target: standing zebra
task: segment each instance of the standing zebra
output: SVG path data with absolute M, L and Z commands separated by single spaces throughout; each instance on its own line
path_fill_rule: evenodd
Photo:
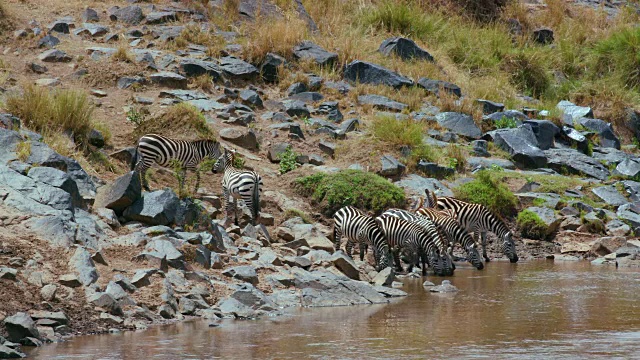
M 450 211 L 445 212 L 430 208 L 420 208 L 416 213 L 430 219 L 447 234 L 452 247 L 456 242 L 460 244 L 466 252 L 468 257 L 468 261 L 480 271 L 485 267 L 481 260 L 476 243 L 468 233 L 455 218 L 455 214 Z
M 493 213 L 483 205 L 470 203 L 450 197 L 438 197 L 427 189 L 425 189 L 426 198 L 424 202 L 427 207 L 445 210 L 453 210 L 458 221 L 467 231 L 473 232 L 477 243 L 478 233 L 482 242 L 482 255 L 488 263 L 490 260 L 486 252 L 486 231 L 492 231 L 498 238 L 502 239 L 501 250 L 509 259 L 513 264 L 518 261 L 514 240 L 512 238 L 512 233 L 501 218 Z
M 229 222 L 229 211 L 233 208 L 235 223 L 238 224 L 237 209 L 237 200 L 242 199 L 247 206 L 251 209 L 252 219 L 252 225 L 255 225 L 259 215 L 260 209 L 260 199 L 263 184 L 261 176 L 256 171 L 245 171 L 233 169 L 233 161 L 235 154 L 235 150 L 229 150 L 225 148 L 223 153 L 216 162 L 213 167 L 213 171 L 217 173 L 224 168 L 224 174 L 222 182 L 223 195 L 222 199 L 227 218 L 225 224 Z
M 181 174 L 179 184 L 180 193 L 182 193 L 187 169 L 196 172 L 196 181 L 194 193 L 198 189 L 200 181 L 200 175 L 197 167 L 205 158 L 212 159 L 218 158 L 221 154 L 219 143 L 213 140 L 198 140 L 194 141 L 174 140 L 164 136 L 155 134 L 148 134 L 141 137 L 138 142 L 137 149 L 132 160 L 131 170 L 136 170 L 140 175 L 144 189 L 149 191 L 149 186 L 145 175 L 147 170 L 155 163 L 163 167 L 167 167 L 171 165 L 173 161 L 177 161 L 181 167 Z
M 455 266 L 452 257 L 452 243 L 450 243 L 442 230 L 432 219 L 400 209 L 389 209 L 382 214 L 382 216 L 393 216 L 416 224 L 420 226 L 429 234 L 436 234 L 434 237 L 435 243 L 441 254 L 445 256 L 440 260 L 443 261 L 445 267 L 455 270 Z
M 398 251 L 402 251 L 411 255 L 409 262 L 409 272 L 419 260 L 422 265 L 422 275 L 426 275 L 426 262 L 433 267 L 435 274 L 443 276 L 452 274 L 452 268 L 446 268 L 441 260 L 441 255 L 435 243 L 435 237 L 437 237 L 437 232 L 427 233 L 424 228 L 414 223 L 392 216 L 380 216 L 374 219 L 386 237 L 390 248 L 394 253 L 395 266 L 398 271 L 402 271 L 402 267 L 399 260 Z
M 360 260 L 363 261 L 368 246 L 372 247 L 376 264 L 376 271 L 379 271 L 387 267 L 389 263 L 389 248 L 386 240 L 382 232 L 373 218 L 354 207 L 346 206 L 337 211 L 334 215 L 334 242 L 336 251 L 340 250 L 342 235 L 346 236 L 347 240 L 346 247 L 347 256 L 352 257 L 352 249 L 354 242 L 359 244 L 360 252 Z

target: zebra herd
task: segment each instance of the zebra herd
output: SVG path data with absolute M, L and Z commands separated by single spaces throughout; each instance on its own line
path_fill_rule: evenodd
M 500 239 L 502 251 L 513 264 L 518 261 L 514 242 L 510 231 L 503 220 L 482 205 L 465 202 L 451 197 L 437 197 L 434 192 L 425 189 L 425 197 L 421 198 L 413 212 L 399 209 L 390 209 L 374 218 L 351 206 L 342 207 L 334 215 L 334 243 L 336 251 L 340 249 L 342 236 L 347 238 L 345 249 L 350 258 L 354 244 L 359 245 L 361 261 L 369 247 L 373 249 L 377 272 L 383 269 L 393 260 L 396 271 L 403 271 L 400 258 L 409 265 L 408 271 L 411 272 L 413 266 L 420 264 L 424 276 L 426 272 L 426 265 L 430 266 L 436 275 L 445 276 L 452 275 L 455 269 L 453 258 L 453 248 L 457 242 L 466 252 L 468 261 L 479 270 L 485 268 L 478 250 L 477 237 L 481 236 L 482 255 L 487 263 L 489 259 L 486 252 L 486 232 L 493 232 Z M 470 232 L 474 233 L 474 238 L 470 237 Z
M 131 169 L 139 172 L 143 188 L 149 192 L 149 186 L 145 175 L 147 170 L 155 163 L 166 168 L 176 163 L 180 169 L 180 192 L 182 192 L 183 184 L 187 170 L 195 171 L 196 175 L 195 193 L 198 189 L 200 180 L 199 165 L 206 160 L 216 160 L 211 170 L 214 173 L 224 172 L 222 183 L 223 192 L 222 197 L 223 207 L 227 214 L 225 226 L 229 225 L 231 218 L 227 215 L 233 210 L 235 223 L 238 223 L 237 210 L 237 200 L 242 199 L 251 211 L 253 226 L 258 219 L 260 210 L 260 196 L 262 192 L 263 183 L 260 175 L 253 171 L 245 171 L 233 169 L 233 162 L 236 150 L 220 149 L 220 143 L 214 140 L 201 140 L 191 141 L 175 140 L 158 134 L 148 134 L 141 137 L 138 142 L 137 150 L 132 160 Z

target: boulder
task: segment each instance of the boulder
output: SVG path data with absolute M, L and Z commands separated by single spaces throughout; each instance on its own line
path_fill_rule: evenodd
M 78 279 L 82 285 L 87 286 L 92 284 L 97 281 L 99 276 L 94 263 L 89 252 L 84 247 L 78 247 L 69 261 L 68 264 L 69 269 L 73 271 L 77 275 Z
M 424 196 L 424 191 L 426 188 L 440 196 L 454 196 L 453 192 L 438 180 L 429 178 L 425 178 L 415 174 L 409 174 L 401 180 L 394 183 L 395 185 L 404 189 L 409 196 Z
M 61 20 L 57 20 L 48 26 L 49 30 L 49 32 L 57 32 L 63 34 L 69 34 L 70 32 L 70 23 L 69 21 Z
M 377 286 L 390 286 L 393 281 L 394 281 L 395 277 L 394 271 L 391 267 L 387 267 L 379 272 L 378 273 L 373 279 L 373 284 Z
M 15 281 L 17 276 L 17 270 L 13 268 L 5 267 L 0 267 L 0 279 L 4 279 L 8 280 Z
M 344 274 L 351 279 L 356 280 L 360 280 L 359 270 L 355 263 L 353 259 L 349 258 L 344 252 L 340 251 L 334 253 L 331 258 L 331 262 Z
M 214 81 L 221 79 L 222 75 L 222 69 L 216 63 L 212 62 L 195 59 L 191 58 L 188 58 L 181 61 L 179 66 L 183 73 L 188 77 L 193 77 L 202 75 L 207 74 L 211 76 Z M 206 99 L 208 97 L 204 94 L 195 98 L 192 96 L 188 99 L 181 98 L 184 100 L 194 100 L 198 98 L 202 99 Z M 166 97 L 161 92 L 160 97 Z
M 324 97 L 323 95 L 317 92 L 301 92 L 290 96 L 289 99 L 296 100 L 300 101 L 306 104 L 310 104 L 315 103 L 322 100 Z
M 631 227 L 623 222 L 619 220 L 615 219 L 608 222 L 605 226 L 605 231 L 607 235 L 616 237 L 621 236 L 627 236 L 631 231 Z
M 362 105 L 370 105 L 377 109 L 388 111 L 397 111 L 399 112 L 405 109 L 408 105 L 398 102 L 392 100 L 386 97 L 381 95 L 370 94 L 368 95 L 362 95 L 358 96 L 358 103 Z
M 629 200 L 633 202 L 637 202 L 640 201 L 640 183 L 635 181 L 627 180 L 621 182 L 625 190 L 626 197 L 627 195 L 629 199 Z
M 141 191 L 142 191 L 139 173 L 134 171 L 132 171 L 118 178 L 111 183 L 98 188 L 94 204 L 94 208 L 106 208 L 111 209 L 116 212 L 116 214 L 121 215 L 123 211 L 141 198 Z
M 95 37 L 102 36 L 108 33 L 109 32 L 109 28 L 100 25 L 88 23 L 84 23 L 82 28 L 79 29 L 75 31 L 74 32 L 75 35 L 85 35 L 89 37 Z
M 441 179 L 451 176 L 456 172 L 453 168 L 442 166 L 436 163 L 428 162 L 429 161 L 420 160 L 416 166 L 416 169 L 420 171 L 429 177 Z
M 376 64 L 366 62 L 358 60 L 355 60 L 346 66 L 344 72 L 344 78 L 349 81 L 365 84 L 380 85 L 385 85 L 397 88 L 413 86 L 413 81 L 388 69 Z
M 640 202 L 635 202 L 633 203 L 629 203 L 622 205 L 617 209 L 617 213 L 618 219 L 628 224 L 632 229 L 636 233 L 640 233 Z
M 611 124 L 599 119 L 580 118 L 576 121 L 584 127 L 597 133 L 599 138 L 601 147 L 610 148 L 620 149 L 620 141 L 614 132 L 613 128 Z
M 420 78 L 417 82 L 418 86 L 424 89 L 429 93 L 438 96 L 441 90 L 449 94 L 452 94 L 460 98 L 462 95 L 460 87 L 452 83 L 441 80 L 436 80 L 425 78 Z
M 547 158 L 548 164 L 550 168 L 561 173 L 566 173 L 582 175 L 583 174 L 587 176 L 601 180 L 606 180 L 609 175 L 609 170 L 598 161 L 593 158 L 572 149 L 551 149 L 543 151 Z
M 121 22 L 127 25 L 136 25 L 140 23 L 144 18 L 142 10 L 139 6 L 128 6 L 123 8 L 119 8 L 115 10 L 110 13 L 110 21 L 116 21 Z
M 266 82 L 273 83 L 278 81 L 279 79 L 278 69 L 286 63 L 286 60 L 282 57 L 278 55 L 271 53 L 267 53 L 260 67 L 260 72 L 262 79 Z
M 310 41 L 304 41 L 293 48 L 293 53 L 294 57 L 298 60 L 307 59 L 311 59 L 319 65 L 324 66 L 331 66 L 335 63 L 338 58 L 338 54 L 326 51 L 326 50 Z
M 6 330 L 8 334 L 8 340 L 14 342 L 18 342 L 24 338 L 28 337 L 37 338 L 35 339 L 41 338 L 34 321 L 27 313 L 19 312 L 11 316 L 5 318 L 3 322 Z
M 591 108 L 578 106 L 568 101 L 564 100 L 557 103 L 556 107 L 563 112 L 563 113 L 571 123 L 568 125 L 573 125 L 573 122 L 581 118 L 593 118 L 593 112 Z
M 289 116 L 303 118 L 310 118 L 310 112 L 305 103 L 301 101 L 297 100 L 289 99 L 291 100 L 286 100 L 282 102 L 284 106 L 285 111 Z
M 544 222 L 547 227 L 546 235 L 548 236 L 556 231 L 561 223 L 563 219 L 557 217 L 553 209 L 545 207 L 529 207 L 526 209 L 534 213 Z
M 244 89 L 239 92 L 238 96 L 239 98 L 243 103 L 252 107 L 258 108 L 262 108 L 263 106 L 263 102 L 259 95 L 256 91 L 249 89 Z
M 534 134 L 537 141 L 538 148 L 542 150 L 546 150 L 552 148 L 555 144 L 554 140 L 557 135 L 561 132 L 560 128 L 552 122 L 548 120 L 526 120 L 522 123 L 530 127 Z
M 393 37 L 383 41 L 378 50 L 383 54 L 387 56 L 394 54 L 404 60 L 409 60 L 413 59 L 424 60 L 434 62 L 433 56 L 418 46 L 413 40 L 401 37 Z
M 220 62 L 219 66 L 223 72 L 226 77 L 232 80 L 249 80 L 254 78 L 259 75 L 258 69 L 252 65 L 240 59 L 230 56 L 220 58 Z
M 381 169 L 379 172 L 380 175 L 386 177 L 394 177 L 402 175 L 406 171 L 406 166 L 400 162 L 391 155 L 386 154 L 381 157 L 381 162 L 382 164 Z
M 64 52 L 60 50 L 55 49 L 51 49 L 44 52 L 38 56 L 38 60 L 45 62 L 68 62 L 72 60 L 72 58 Z
M 174 11 L 153 11 L 155 12 L 148 13 L 145 20 L 146 24 L 152 24 L 154 25 L 177 21 L 178 19 L 177 13 Z
M 56 37 L 52 35 L 47 35 L 45 36 L 39 40 L 38 39 L 37 47 L 40 48 L 46 47 L 51 49 L 58 45 L 61 41 Z
M 537 140 L 534 133 L 529 126 L 524 125 L 514 129 L 498 130 L 494 136 L 494 141 L 497 146 L 510 154 L 517 167 L 523 169 L 533 169 L 546 167 L 547 163 L 547 159 L 543 151 L 537 147 Z
M 475 123 L 472 116 L 465 114 L 454 112 L 443 112 L 436 115 L 436 120 L 440 126 L 456 134 L 472 139 L 480 139 L 482 133 Z
M 327 119 L 334 122 L 338 123 L 343 120 L 343 116 L 340 110 L 338 105 L 338 101 L 327 101 L 329 102 L 324 102 L 319 105 L 317 112 L 323 114 L 325 114 Z
M 238 279 L 252 284 L 253 285 L 257 285 L 259 280 L 256 271 L 254 267 L 249 265 L 245 265 L 241 266 L 238 266 L 230 268 L 224 270 L 222 274 L 226 276 Z
M 97 12 L 93 9 L 89 8 L 85 8 L 81 14 L 81 18 L 82 22 L 86 23 L 93 22 L 97 22 L 99 21 L 99 17 Z
M 333 158 L 336 148 L 336 144 L 328 141 L 321 140 L 318 145 L 319 145 L 320 150 L 321 150 L 325 153 Z
M 593 194 L 594 194 L 608 205 L 616 207 L 623 205 L 629 202 L 622 194 L 620 194 L 615 185 L 607 185 L 592 189 Z
M 5 359 L 19 358 L 23 358 L 27 355 L 17 350 L 1 344 L 0 342 L 0 358 Z
M 614 173 L 616 174 L 625 176 L 633 178 L 637 177 L 640 172 L 640 162 L 635 159 L 625 159 L 618 164 L 615 169 Z
M 101 308 L 114 315 L 120 316 L 124 314 L 121 307 L 115 298 L 109 294 L 105 292 L 96 292 L 96 293 L 87 297 L 87 302 L 93 305 Z
M 468 167 L 473 170 L 490 169 L 495 167 L 499 167 L 503 169 L 514 170 L 516 169 L 516 165 L 512 162 L 506 159 L 494 158 L 470 157 L 466 159 Z
M 238 129 L 232 128 L 223 128 L 219 133 L 221 138 L 234 144 L 250 150 L 258 150 L 259 144 L 255 132 L 251 129 L 245 130 L 243 131 Z
M 481 104 L 483 107 L 483 113 L 486 114 L 491 114 L 500 113 L 504 111 L 505 105 L 501 103 L 494 102 L 489 100 L 481 99 L 476 99 L 475 102 Z
M 168 71 L 164 71 L 162 72 L 158 72 L 150 75 L 149 78 L 152 83 L 171 88 L 178 89 L 187 89 L 188 82 L 186 77 L 176 73 Z
M 125 76 L 118 79 L 116 84 L 119 89 L 126 89 L 131 88 L 135 84 L 139 85 L 143 85 L 147 82 L 145 78 L 140 76 Z
M 123 212 L 123 216 L 128 220 L 139 221 L 151 225 L 167 225 L 173 223 L 179 204 L 179 199 L 175 193 L 169 189 L 164 189 L 148 193 L 143 197 L 135 202 Z
M 448 293 L 455 292 L 459 291 L 458 288 L 451 284 L 452 283 L 448 280 L 443 280 L 441 284 L 441 285 L 434 286 L 429 288 L 429 292 Z
M 279 163 L 281 159 L 281 156 L 292 146 L 288 143 L 276 143 L 271 146 L 268 152 L 267 156 L 269 160 L 273 163 Z
M 307 84 L 303 82 L 296 82 L 289 86 L 287 90 L 287 96 L 291 97 L 293 95 L 300 93 L 309 91 Z
M 554 31 L 549 28 L 540 28 L 533 30 L 532 35 L 534 42 L 544 45 L 550 44 L 553 43 L 554 39 Z

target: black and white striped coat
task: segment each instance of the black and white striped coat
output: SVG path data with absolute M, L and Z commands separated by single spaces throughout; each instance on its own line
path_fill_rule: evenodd
M 375 221 L 382 230 L 386 238 L 390 248 L 394 253 L 395 266 L 398 271 L 403 271 L 397 255 L 399 251 L 410 255 L 409 264 L 409 271 L 411 271 L 414 265 L 419 261 L 421 262 L 423 275 L 426 275 L 426 263 L 428 262 L 433 269 L 436 275 L 450 275 L 453 269 L 445 269 L 440 252 L 435 243 L 435 239 L 438 235 L 437 232 L 427 233 L 424 228 L 414 223 L 392 216 L 380 216 L 375 218 Z
M 447 211 L 448 212 L 439 211 L 433 208 L 419 208 L 416 214 L 429 218 L 445 233 L 449 240 L 451 245 L 459 243 L 464 250 L 466 251 L 469 262 L 479 270 L 483 269 L 484 267 L 477 248 L 476 243 L 461 224 L 457 221 L 453 212 Z
M 379 271 L 385 268 L 389 265 L 389 248 L 383 233 L 373 218 L 356 208 L 351 206 L 346 206 L 336 211 L 333 217 L 334 223 L 334 242 L 336 251 L 340 250 L 342 236 L 346 237 L 347 241 L 345 249 L 348 256 L 352 257 L 352 248 L 355 242 L 359 245 L 360 253 L 360 260 L 363 261 L 368 247 L 372 247 L 376 264 L 376 270 Z
M 237 200 L 241 199 L 251 211 L 252 217 L 252 224 L 255 225 L 258 219 L 260 210 L 260 199 L 262 192 L 263 184 L 261 176 L 255 171 L 236 170 L 233 166 L 233 161 L 235 154 L 234 150 L 223 149 L 225 150 L 214 165 L 213 170 L 217 173 L 224 169 L 224 175 L 222 181 L 222 188 L 223 192 L 222 197 L 223 207 L 226 212 L 226 223 L 230 220 L 229 213 L 233 209 L 235 222 L 237 225 Z
M 443 267 L 455 270 L 455 265 L 453 264 L 452 251 L 452 246 L 442 230 L 438 225 L 429 218 L 401 209 L 389 209 L 382 214 L 382 216 L 394 216 L 410 222 L 415 223 L 424 228 L 425 231 L 429 234 L 434 234 L 435 243 L 440 253 L 444 255 L 443 259 L 440 259 L 444 262 Z
M 486 251 L 486 233 L 489 231 L 495 234 L 501 241 L 500 249 L 509 258 L 510 262 L 514 263 L 518 261 L 515 245 L 511 232 L 502 219 L 493 213 L 483 205 L 470 203 L 450 197 L 438 197 L 432 192 L 425 188 L 426 197 L 424 203 L 425 207 L 435 208 L 439 210 L 451 210 L 455 215 L 458 222 L 469 232 L 473 232 L 476 243 L 480 234 L 482 245 L 482 253 L 485 261 L 490 261 Z
M 163 167 L 170 167 L 175 160 L 181 166 L 182 178 L 184 180 L 187 170 L 196 171 L 196 182 L 195 186 L 196 192 L 199 185 L 200 177 L 197 167 L 205 158 L 214 159 L 218 158 L 221 154 L 219 143 L 213 140 L 199 140 L 193 141 L 175 140 L 161 135 L 153 134 L 148 134 L 141 137 L 138 142 L 136 154 L 134 155 L 131 166 L 131 170 L 136 170 L 140 175 L 144 189 L 148 191 L 149 189 L 145 174 L 148 169 L 155 163 Z M 183 185 L 181 181 L 180 191 Z

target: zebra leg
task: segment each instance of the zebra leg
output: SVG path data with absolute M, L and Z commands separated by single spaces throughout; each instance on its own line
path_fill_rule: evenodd
M 400 261 L 399 250 L 396 249 L 392 251 L 393 255 L 394 262 L 395 266 L 397 272 L 402 272 L 403 270 L 402 266 Z
M 480 232 L 480 235 L 482 243 L 482 253 L 484 258 L 486 262 L 490 262 L 490 259 L 487 254 L 486 247 L 487 247 L 486 240 L 486 232 Z
M 350 258 L 352 258 L 352 253 L 353 243 L 352 239 L 349 238 L 347 241 L 345 248 L 347 256 Z
M 230 224 L 230 209 L 231 203 L 229 197 L 229 192 L 227 188 L 223 186 L 222 205 L 223 210 L 225 213 L 224 228 L 228 227 Z
M 234 223 L 235 225 L 239 226 L 238 217 L 238 200 L 233 196 L 231 196 L 231 200 L 233 204 Z
M 146 177 L 146 172 L 148 168 L 143 164 L 142 160 L 140 160 L 140 162 L 136 165 L 135 170 L 138 171 L 143 189 L 147 191 L 150 191 L 149 185 L 147 180 Z
M 367 247 L 366 243 L 362 242 L 360 242 L 359 247 L 360 252 L 359 257 L 360 255 L 360 261 L 364 261 L 364 257 L 367 251 Z
M 196 181 L 193 194 L 195 195 L 197 192 L 199 187 L 200 181 L 200 172 L 199 168 L 197 168 L 195 169 L 196 177 Z
M 426 276 L 427 274 L 426 257 L 426 256 L 421 254 L 420 257 L 422 272 L 422 276 Z

